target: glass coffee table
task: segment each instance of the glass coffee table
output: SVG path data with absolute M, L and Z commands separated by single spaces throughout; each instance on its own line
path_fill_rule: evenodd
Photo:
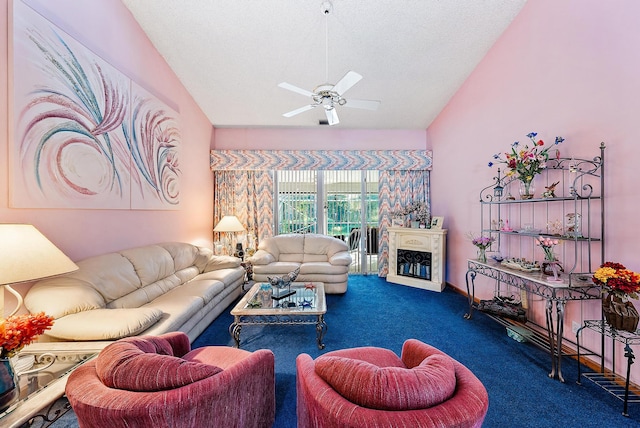
M 278 291 L 278 289 L 272 289 L 268 284 L 257 282 L 244 296 L 233 309 L 230 314 L 234 316 L 234 321 L 228 329 L 235 342 L 236 347 L 240 347 L 240 334 L 243 326 L 250 325 L 297 325 L 312 324 L 316 325 L 317 344 L 319 349 L 324 349 L 323 338 L 327 328 L 324 318 L 326 311 L 326 304 L 324 288 L 324 283 L 318 282 L 292 283 L 290 289 L 291 295 L 274 300 L 269 294 Z M 270 293 L 264 292 L 268 288 Z

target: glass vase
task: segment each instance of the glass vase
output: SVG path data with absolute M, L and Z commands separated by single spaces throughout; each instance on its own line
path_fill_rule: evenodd
M 477 260 L 480 262 L 486 263 L 487 261 L 486 252 L 486 248 L 480 247 L 478 247 L 477 254 Z
M 3 412 L 13 404 L 20 397 L 18 377 L 10 358 L 2 357 L 0 360 L 0 413 Z
M 536 188 L 535 183 L 535 176 L 528 179 L 519 179 L 519 192 L 521 200 L 533 199 L 534 197 Z

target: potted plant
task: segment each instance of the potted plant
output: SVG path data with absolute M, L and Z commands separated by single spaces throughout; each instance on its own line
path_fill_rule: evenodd
M 603 293 L 606 293 L 602 300 L 604 317 L 608 324 L 615 329 L 635 332 L 640 317 L 637 310 L 628 299 L 638 299 L 638 294 L 640 291 L 640 274 L 632 271 L 628 269 L 620 263 L 612 262 L 606 262 L 593 274 L 593 282 L 603 287 Z

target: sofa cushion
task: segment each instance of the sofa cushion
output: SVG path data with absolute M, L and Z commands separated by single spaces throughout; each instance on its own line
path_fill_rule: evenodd
M 238 281 L 243 281 L 246 273 L 244 268 L 224 268 L 206 272 L 195 277 L 187 286 L 191 286 L 194 281 L 209 281 L 209 282 L 213 280 L 218 281 L 224 284 L 225 288 L 232 285 Z
M 454 394 L 456 383 L 454 364 L 450 357 L 438 354 L 429 356 L 418 366 L 411 369 L 396 367 L 379 367 L 363 360 L 332 356 L 320 356 L 315 363 L 315 369 L 316 373 L 346 399 L 358 405 L 372 409 L 398 411 L 429 408 L 445 401 Z
M 348 251 L 348 245 L 343 241 L 326 235 L 318 234 L 305 234 L 304 251 L 307 254 L 319 254 L 326 255 L 328 258 L 339 252 Z
M 290 272 L 294 270 L 299 267 L 302 268 L 300 263 L 292 262 L 275 262 L 268 265 L 253 265 L 253 274 L 266 274 L 270 276 L 275 276 L 285 274 Z
M 133 266 L 143 287 L 150 284 L 163 279 L 175 272 L 174 260 L 169 252 L 162 247 L 155 245 L 146 246 L 120 251 L 121 255 L 128 259 Z
M 57 319 L 66 315 L 72 314 L 88 310 L 97 309 L 105 307 L 105 300 L 101 294 L 87 282 L 75 277 L 61 276 L 40 281 L 33 285 L 24 298 L 25 307 L 32 313 L 36 313 L 43 312 Z
M 51 329 L 47 330 L 46 335 L 62 340 L 80 341 L 103 340 L 113 340 L 138 334 L 142 332 L 157 322 L 163 315 L 162 311 L 152 308 L 134 308 L 130 309 L 101 309 L 89 310 L 70 315 L 57 319 Z
M 220 367 L 186 360 L 172 355 L 171 347 L 165 339 L 156 337 L 149 339 L 145 337 L 123 339 L 104 348 L 98 356 L 95 365 L 97 374 L 103 384 L 111 388 L 143 392 L 159 391 L 178 388 L 198 381 L 214 375 L 222 371 Z
M 295 255 L 299 255 L 301 258 L 304 251 L 304 244 L 305 234 L 297 234 L 286 234 L 278 235 L 262 241 L 261 246 L 264 242 L 265 246 L 264 249 L 268 251 L 278 258 L 278 260 L 283 260 L 282 257 L 284 254 Z M 275 253 L 271 251 L 272 249 L 276 251 Z
M 344 266 L 336 266 L 332 265 L 327 262 L 310 262 L 301 264 L 300 269 L 300 275 L 314 274 L 339 275 L 344 273 Z
M 171 242 L 158 244 L 158 245 L 166 250 L 172 258 L 174 262 L 174 270 L 178 271 L 194 265 L 200 251 L 198 247 L 187 243 L 175 242 Z

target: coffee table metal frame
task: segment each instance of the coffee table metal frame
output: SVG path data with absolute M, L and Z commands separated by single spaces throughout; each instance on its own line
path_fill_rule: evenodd
M 234 316 L 234 321 L 229 328 L 229 332 L 235 342 L 236 347 L 240 347 L 240 337 L 242 326 L 249 325 L 315 325 L 318 349 L 324 349 L 323 339 L 328 327 L 324 319 L 326 311 L 326 302 L 323 282 L 292 283 L 291 288 L 297 291 L 294 295 L 275 301 L 284 307 L 252 307 L 249 303 L 254 299 L 262 284 L 257 282 L 244 296 L 233 309 L 230 314 Z M 294 303 L 296 306 L 286 307 L 288 302 Z M 313 299 L 307 298 L 313 293 Z

